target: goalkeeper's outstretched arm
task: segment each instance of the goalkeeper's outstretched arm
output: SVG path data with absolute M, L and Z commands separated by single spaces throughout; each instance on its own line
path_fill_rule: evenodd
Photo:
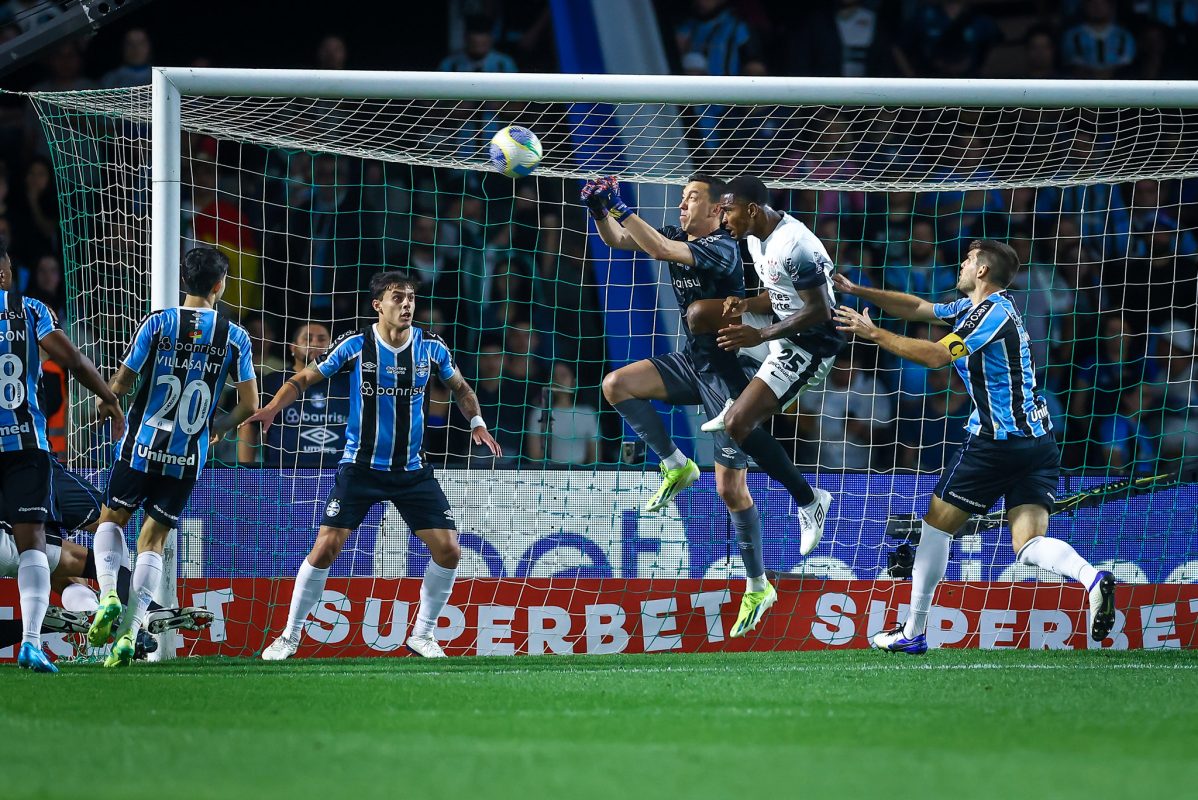
M 837 291 L 859 297 L 877 306 L 889 315 L 910 321 L 919 321 L 942 325 L 947 324 L 934 313 L 932 303 L 910 294 L 888 290 L 859 286 L 840 274 L 835 274 L 833 278 L 834 287 Z

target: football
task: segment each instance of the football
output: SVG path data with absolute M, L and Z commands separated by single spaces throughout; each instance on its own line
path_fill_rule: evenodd
M 518 126 L 509 126 L 500 130 L 492 137 L 489 148 L 489 159 L 498 171 L 511 178 L 525 177 L 533 172 L 541 160 L 543 153 L 542 146 L 536 135 L 529 129 Z

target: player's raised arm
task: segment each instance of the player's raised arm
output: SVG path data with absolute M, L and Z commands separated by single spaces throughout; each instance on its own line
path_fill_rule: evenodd
M 906 337 L 878 327 L 870 317 L 868 308 L 860 312 L 846 306 L 842 306 L 834 311 L 837 329 L 874 342 L 884 349 L 900 357 L 933 369 L 937 369 L 949 365 L 955 358 L 968 352 L 957 352 L 949 337 L 937 342 Z
M 462 413 L 469 421 L 472 441 L 478 445 L 485 445 L 497 457 L 501 457 L 503 453 L 502 448 L 489 432 L 481 415 L 481 407 L 475 393 L 464 378 L 459 370 L 455 368 L 454 372 L 445 382 L 447 387 L 452 393 L 456 404 Z
M 309 366 L 285 382 L 269 402 L 246 417 L 237 427 L 241 428 L 256 423 L 261 424 L 261 430 L 264 434 L 273 423 L 274 419 L 283 408 L 294 402 L 311 386 L 325 380 L 323 372 L 314 366 Z M 257 392 L 256 381 L 253 381 L 253 405 L 257 409 Z M 243 404 L 242 384 L 238 384 L 239 409 Z
M 730 325 L 720 330 L 717 343 L 722 349 L 729 350 L 757 346 L 763 342 L 787 337 L 805 330 L 816 324 L 832 319 L 833 312 L 823 286 L 798 290 L 797 294 L 803 305 L 801 309 L 790 316 L 775 323 L 759 329 L 749 325 L 741 324 Z M 769 297 L 767 293 L 751 300 L 765 297 L 768 305 Z M 757 311 L 753 307 L 748 310 Z
M 101 417 L 110 419 L 112 423 L 112 435 L 118 437 L 124 432 L 124 417 L 119 405 L 118 396 L 105 382 L 92 361 L 76 347 L 61 330 L 55 329 L 41 338 L 39 343 L 56 363 L 68 370 L 90 391 L 98 397 L 99 402 L 97 407 Z
M 948 324 L 934 312 L 934 304 L 913 295 L 895 291 L 859 286 L 840 273 L 833 276 L 834 288 L 840 292 L 860 297 L 864 300 L 877 306 L 890 315 L 909 321 L 927 322 L 939 325 Z
M 641 251 L 631 236 L 619 223 L 618 218 L 610 213 L 607 204 L 608 194 L 599 192 L 601 187 L 606 187 L 608 182 L 614 183 L 615 178 L 602 178 L 597 181 L 593 180 L 586 183 L 581 192 L 581 199 L 595 221 L 597 230 L 603 242 L 613 249 Z

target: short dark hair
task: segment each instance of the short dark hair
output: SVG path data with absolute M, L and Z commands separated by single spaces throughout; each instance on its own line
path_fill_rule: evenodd
M 222 252 L 211 246 L 199 246 L 185 253 L 182 263 L 181 277 L 186 293 L 191 296 L 206 297 L 211 294 L 215 285 L 227 275 L 229 268 L 229 260 Z
M 761 179 L 750 175 L 743 175 L 734 178 L 727 183 L 724 194 L 731 194 L 736 201 L 743 201 L 747 203 L 754 203 L 763 207 L 769 204 L 769 190 Z
M 698 182 L 707 184 L 709 199 L 713 202 L 718 202 L 722 196 L 727 190 L 727 185 L 723 180 L 713 175 L 705 173 L 696 173 L 688 177 L 687 183 Z
M 419 280 L 408 273 L 398 270 L 391 270 L 378 273 L 371 277 L 369 288 L 372 300 L 380 300 L 389 288 L 393 286 L 404 288 L 409 288 L 415 293 L 419 291 L 421 285 Z
M 0 240 L 0 261 L 10 257 L 8 252 L 6 243 Z
M 1019 257 L 1015 250 L 1008 244 L 992 240 L 972 240 L 969 246 L 968 251 L 978 250 L 977 260 L 981 264 L 987 266 L 990 271 L 991 282 L 999 285 L 1004 288 L 1010 286 L 1018 272 L 1020 267 Z

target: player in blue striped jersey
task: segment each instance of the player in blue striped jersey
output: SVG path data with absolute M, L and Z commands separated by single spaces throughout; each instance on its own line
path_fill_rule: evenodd
M 434 636 L 435 623 L 451 592 L 461 551 L 449 504 L 423 454 L 425 390 L 434 373 L 450 389 L 470 426 L 474 443 L 487 446 L 496 457 L 503 453 L 485 427 L 476 395 L 463 378 L 443 340 L 412 326 L 418 282 L 401 272 L 383 272 L 372 277 L 370 289 L 378 321 L 369 327 L 342 335 L 324 356 L 287 381 L 271 401 L 245 424 L 261 423 L 265 433 L 279 412 L 311 386 L 343 370 L 350 370 L 352 401 L 345 448 L 314 546 L 298 571 L 286 626 L 281 636 L 262 653 L 265 660 L 285 660 L 297 651 L 306 619 L 322 595 L 329 570 L 352 532 L 376 503 L 391 501 L 416 536 L 427 544 L 432 559 L 425 571 L 417 619 L 406 645 L 423 658 L 445 656 Z
M 41 375 L 40 345 L 56 363 L 68 369 L 82 385 L 98 396 L 100 417 L 112 419 L 114 436 L 123 432 L 123 421 L 117 397 L 104 382 L 91 360 L 81 354 L 60 329 L 51 311 L 40 301 L 19 296 L 13 289 L 13 270 L 6 249 L 0 244 L 0 518 L 10 523 L 18 558 L 17 574 L 23 625 L 22 645 L 18 655 L 18 666 L 40 672 L 57 672 L 41 648 L 41 628 L 49 602 L 51 572 L 46 551 L 45 524 L 54 505 L 51 486 L 52 457 L 47 437 L 45 417 L 38 404 L 38 385 Z
M 107 642 L 114 622 L 124 613 L 107 666 L 124 666 L 132 661 L 137 633 L 144 624 L 151 597 L 161 578 L 163 548 L 170 530 L 176 527 L 208 454 L 209 442 L 222 436 L 258 410 L 258 393 L 248 332 L 214 310 L 226 286 L 229 260 L 215 248 L 203 246 L 189 251 L 183 259 L 181 277 L 187 294 L 182 306 L 152 312 L 141 323 L 111 383 L 113 391 L 123 396 L 137 385 L 127 416 L 127 429 L 118 446 L 118 456 L 109 475 L 106 498 L 94 544 L 102 600 L 88 635 L 93 647 Z M 133 578 L 128 595 L 122 598 L 116 590 L 119 566 L 129 563 L 123 529 L 139 506 L 145 511 Z M 236 408 L 220 421 L 212 422 L 216 403 L 231 375 L 239 398 Z
M 1102 642 L 1114 624 L 1114 579 L 1110 572 L 1096 570 L 1066 542 L 1045 536 L 1059 478 L 1059 454 L 1043 398 L 1036 393 L 1035 368 L 1024 323 L 1005 291 L 1019 270 L 1018 256 L 1008 244 L 986 240 L 974 240 L 961 266 L 957 288 L 967 296 L 952 303 L 933 304 L 908 294 L 858 286 L 839 274 L 833 279 L 837 290 L 858 296 L 898 318 L 952 326 L 953 332 L 936 342 L 901 336 L 876 326 L 868 315 L 842 305 L 835 313 L 839 329 L 875 342 L 889 352 L 934 369 L 954 363 L 976 407 L 967 424 L 968 436 L 949 469 L 943 473 L 925 514 L 913 569 L 910 614 L 905 624 L 873 637 L 873 645 L 888 652 L 926 653 L 926 622 L 936 586 L 945 574 L 952 536 L 975 514 L 986 514 L 999 498 L 1004 496 L 1013 546 L 1019 563 L 1036 566 L 1079 581 L 1088 591 L 1090 638 Z

